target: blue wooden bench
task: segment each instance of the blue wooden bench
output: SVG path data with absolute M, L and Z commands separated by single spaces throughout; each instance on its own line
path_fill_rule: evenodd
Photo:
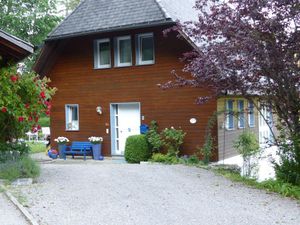
M 92 144 L 89 142 L 83 142 L 75 141 L 77 142 L 72 142 L 72 144 L 71 146 L 67 146 L 64 151 L 64 158 L 66 161 L 66 155 L 72 155 L 72 157 L 73 159 L 75 155 L 82 155 L 84 156 L 84 160 L 86 160 L 86 156 L 88 155 L 92 155 Z

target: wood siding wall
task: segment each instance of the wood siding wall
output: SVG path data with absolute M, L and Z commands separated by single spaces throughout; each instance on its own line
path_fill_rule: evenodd
M 160 89 L 157 85 L 173 79 L 170 71 L 175 70 L 180 73 L 183 65 L 179 60 L 183 53 L 191 49 L 185 40 L 178 40 L 175 34 L 170 34 L 166 39 L 162 34 L 163 28 L 147 29 L 97 35 L 70 39 L 62 51 L 53 67 L 48 75 L 52 81 L 52 86 L 57 87 L 58 90 L 53 100 L 53 105 L 51 117 L 51 129 L 52 145 L 56 145 L 52 140 L 58 136 L 66 136 L 72 141 L 86 141 L 89 136 L 100 136 L 104 137 L 103 148 L 104 155 L 109 156 L 111 152 L 110 133 L 106 134 L 106 129 L 110 129 L 110 103 L 141 102 L 141 114 L 145 119 L 141 123 L 150 124 L 150 120 L 157 120 L 160 129 L 173 126 L 176 128 L 181 127 L 187 134 L 183 148 L 182 154 L 194 154 L 196 147 L 201 146 L 204 142 L 205 129 L 208 121 L 217 107 L 217 102 L 213 101 L 201 106 L 194 103 L 198 96 L 207 96 L 210 91 L 193 88 L 184 88 L 165 90 Z M 136 33 L 154 32 L 155 44 L 155 65 L 135 66 L 135 54 L 133 49 L 133 66 L 121 68 L 101 69 L 94 69 L 93 43 L 94 39 L 107 38 L 132 34 L 132 45 L 135 46 L 134 39 Z M 80 126 L 80 131 L 65 131 L 65 104 L 79 104 Z M 100 106 L 104 109 L 102 116 L 96 113 L 96 106 Z M 190 118 L 197 118 L 197 124 L 190 124 Z M 217 151 L 213 159 L 217 160 Z

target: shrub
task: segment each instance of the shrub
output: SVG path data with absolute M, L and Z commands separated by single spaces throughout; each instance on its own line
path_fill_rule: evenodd
M 243 164 L 243 174 L 246 176 L 250 176 L 252 170 L 255 165 L 256 164 L 250 163 L 250 157 L 256 155 L 259 151 L 259 144 L 255 134 L 253 132 L 245 131 L 247 132 L 243 132 L 234 143 L 233 147 L 238 151 L 238 153 L 242 155 L 244 163 Z
M 204 159 L 202 160 L 204 164 L 208 164 L 210 162 L 210 158 L 211 158 L 214 146 L 213 145 L 213 139 L 211 133 L 208 133 L 206 136 L 205 142 L 201 148 L 198 147 L 197 149 L 197 153 Z
M 19 178 L 35 178 L 39 176 L 40 172 L 40 168 L 38 164 L 29 157 L 27 156 L 18 159 L 14 161 L 8 161 L 4 163 L 0 164 L 0 178 L 2 179 L 6 179 L 10 181 L 12 181 Z
M 247 132 L 243 132 L 234 143 L 234 147 L 238 152 L 238 153 L 242 155 L 243 158 L 246 158 L 254 155 L 258 153 L 259 151 L 259 144 L 255 134 L 253 132 L 245 131 Z
M 150 127 L 149 130 L 146 135 L 148 141 L 152 151 L 152 153 L 157 152 L 161 149 L 163 145 L 163 140 L 162 142 L 161 136 L 158 132 L 158 126 L 156 121 L 151 121 Z
M 199 162 L 199 158 L 195 155 L 190 155 L 192 156 L 188 157 L 187 162 L 189 164 L 198 164 Z
M 156 153 L 152 155 L 151 161 L 153 162 L 157 162 L 167 164 L 175 164 L 179 163 L 179 159 L 177 157 L 166 154 L 158 153 Z
M 150 158 L 151 154 L 150 149 L 148 144 L 147 139 L 145 135 L 135 135 L 127 138 L 125 148 L 125 158 L 127 162 L 132 163 L 138 163 L 142 161 L 146 161 Z
M 0 162 L 3 162 L 11 160 L 15 160 L 19 158 L 28 154 L 30 150 L 29 146 L 24 143 L 0 143 Z
M 183 143 L 184 138 L 186 134 L 186 133 L 181 130 L 178 130 L 172 127 L 170 128 L 165 128 L 162 132 L 163 142 L 166 147 L 167 147 L 168 155 L 171 156 L 178 157 L 179 151 L 180 151 L 180 147 Z
M 278 146 L 278 150 L 277 154 L 279 155 L 280 159 L 278 162 L 274 162 L 276 175 L 277 179 L 281 180 L 282 182 L 289 183 L 300 186 L 300 134 L 298 131 L 294 134 L 287 132 L 285 128 L 282 124 L 276 124 L 276 127 L 279 134 L 276 138 L 276 143 Z

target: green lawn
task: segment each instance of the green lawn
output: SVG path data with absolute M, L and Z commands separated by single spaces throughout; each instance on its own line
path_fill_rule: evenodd
M 36 153 L 44 152 L 46 151 L 46 147 L 44 143 L 28 143 L 29 146 L 31 150 L 30 151 L 31 154 Z

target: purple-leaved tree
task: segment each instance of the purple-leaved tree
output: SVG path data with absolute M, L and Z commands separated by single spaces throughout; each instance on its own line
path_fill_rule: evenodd
M 183 58 L 185 62 L 184 71 L 191 74 L 190 79 L 175 72 L 175 80 L 165 83 L 164 88 L 180 86 L 189 86 L 203 88 L 209 87 L 215 95 L 199 99 L 200 102 L 226 93 L 239 94 L 250 100 L 254 95 L 262 102 L 268 104 L 277 115 L 281 135 L 277 136 L 275 142 L 278 146 L 281 159 L 281 163 L 275 166 L 277 177 L 282 180 L 296 184 L 300 184 L 300 100 L 299 96 L 300 80 L 300 0 L 197 0 L 195 6 L 199 14 L 198 22 L 179 23 L 174 29 L 179 29 L 183 31 L 198 45 L 199 49 L 184 54 Z

